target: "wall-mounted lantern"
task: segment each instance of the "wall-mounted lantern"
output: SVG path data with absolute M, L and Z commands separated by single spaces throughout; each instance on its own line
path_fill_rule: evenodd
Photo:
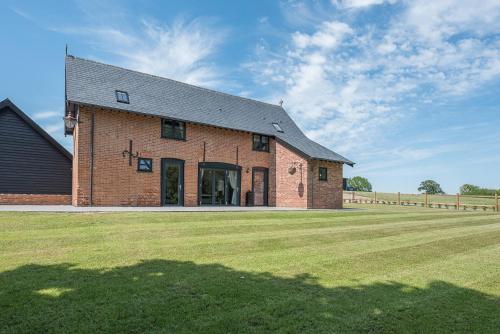
M 69 114 L 64 117 L 63 118 L 66 129 L 73 130 L 77 123 L 78 123 L 78 119 L 75 117 L 70 116 Z
M 288 169 L 289 174 L 293 175 L 297 172 L 297 168 L 299 168 L 302 172 L 302 163 L 298 162 L 292 162 L 291 166 Z

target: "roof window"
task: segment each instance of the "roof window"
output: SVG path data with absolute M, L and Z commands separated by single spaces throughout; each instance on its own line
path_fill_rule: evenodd
M 117 89 L 116 94 L 117 102 L 129 104 L 129 98 L 128 93 L 123 91 L 118 91 Z
M 279 132 L 283 132 L 282 133 L 284 132 L 280 125 L 277 123 L 272 123 L 273 127 Z

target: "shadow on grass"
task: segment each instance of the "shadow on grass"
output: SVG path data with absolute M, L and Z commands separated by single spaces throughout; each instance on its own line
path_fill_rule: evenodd
M 319 333 L 323 332 L 424 333 L 438 332 L 469 333 L 497 333 L 500 329 L 500 299 L 476 291 L 437 281 L 422 290 L 394 282 L 352 287 L 327 288 L 317 284 L 315 278 L 306 274 L 293 278 L 282 278 L 266 273 L 239 272 L 218 264 L 202 265 L 186 262 L 150 260 L 132 266 L 120 267 L 107 271 L 79 269 L 69 264 L 51 265 L 27 265 L 0 274 L 0 331 L 16 333 L 27 332 L 122 332 L 229 333 L 256 332 Z

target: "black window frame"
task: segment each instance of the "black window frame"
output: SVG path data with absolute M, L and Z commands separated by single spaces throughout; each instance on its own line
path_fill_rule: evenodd
M 319 181 L 328 181 L 328 168 L 326 167 L 319 167 L 318 174 Z M 324 177 L 322 177 L 322 171 L 324 171 Z
M 148 158 L 138 157 L 137 170 L 139 172 L 147 172 L 145 173 L 153 172 L 153 160 L 152 158 Z M 149 161 L 149 164 L 150 168 L 148 169 L 141 169 L 141 161 Z
M 201 173 L 202 169 L 209 170 L 217 170 L 225 172 L 225 197 L 224 202 L 227 202 L 227 188 L 228 184 L 227 180 L 229 171 L 236 171 L 238 180 L 237 181 L 237 187 L 239 195 L 237 198 L 237 203 L 233 206 L 241 206 L 241 191 L 242 167 L 238 165 L 228 163 L 218 162 L 198 162 L 198 205 L 201 206 L 231 206 L 227 204 L 219 205 L 221 204 L 214 204 L 213 198 L 212 196 L 212 203 L 202 204 L 202 175 Z M 213 185 L 211 191 L 213 196 Z
M 269 152 L 270 146 L 270 137 L 266 135 L 254 134 L 253 133 L 252 140 L 252 150 L 256 151 L 265 152 Z M 267 138 L 267 143 L 263 143 L 263 138 Z M 256 144 L 255 138 L 258 138 L 258 140 Z M 265 145 L 265 147 L 262 146 Z
M 124 91 L 117 90 L 115 91 L 116 97 L 117 102 L 121 103 L 130 104 L 130 101 L 128 93 Z M 127 99 L 122 99 L 122 93 L 126 98 Z
M 162 118 L 161 121 L 161 137 L 163 138 L 175 140 L 185 141 L 187 136 L 186 135 L 187 130 L 186 127 L 186 122 L 173 119 L 166 118 Z M 165 134 L 165 122 L 174 122 L 178 124 L 178 125 L 182 125 L 183 130 L 182 135 L 181 137 L 175 136 L 175 125 L 173 131 L 174 135 L 173 136 L 169 136 Z

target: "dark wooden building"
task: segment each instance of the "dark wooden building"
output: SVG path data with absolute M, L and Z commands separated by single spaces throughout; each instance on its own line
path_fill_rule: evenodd
M 60 204 L 55 201 L 40 200 L 40 195 L 71 195 L 72 179 L 72 155 L 45 131 L 8 99 L 0 102 L 0 193 L 4 197 L 2 202 L 0 198 L 0 203 L 11 203 L 17 199 L 21 204 L 30 203 L 17 195 L 6 200 L 7 194 L 14 194 L 37 195 L 35 202 L 40 202 L 48 204 Z

